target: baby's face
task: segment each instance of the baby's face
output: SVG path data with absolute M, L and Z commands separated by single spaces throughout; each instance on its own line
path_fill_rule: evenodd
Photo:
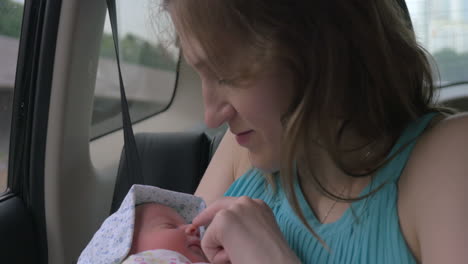
M 143 251 L 157 249 L 163 249 L 175 251 L 183 255 L 193 262 L 207 262 L 200 245 L 200 235 L 198 229 L 193 228 L 190 224 L 186 224 L 184 220 L 174 209 L 155 203 L 148 203 L 136 207 L 135 216 L 135 227 L 132 246 L 130 254 L 135 254 Z

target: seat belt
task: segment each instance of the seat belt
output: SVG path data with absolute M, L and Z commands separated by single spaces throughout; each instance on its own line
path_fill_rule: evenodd
M 128 104 L 126 97 L 122 75 L 119 54 L 119 43 L 117 22 L 116 13 L 116 7 L 115 0 L 106 0 L 111 24 L 113 39 L 115 50 L 118 69 L 121 98 L 121 105 L 124 139 L 124 148 L 126 161 L 128 185 L 130 187 L 134 184 L 144 184 L 141 164 L 132 127 Z

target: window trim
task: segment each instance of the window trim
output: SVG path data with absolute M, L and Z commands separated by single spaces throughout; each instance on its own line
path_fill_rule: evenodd
M 33 1 L 25 0 L 17 65 L 15 80 L 9 150 L 7 191 L 2 198 L 18 196 L 24 203 L 30 214 L 35 228 L 39 254 L 38 263 L 48 263 L 48 251 L 45 212 L 44 189 L 44 175 L 45 155 L 49 108 L 56 44 L 62 0 L 39 0 Z
M 136 124 L 140 122 L 144 121 L 164 112 L 170 108 L 174 100 L 179 82 L 180 67 L 181 61 L 181 51 L 179 51 L 177 62 L 175 70 L 175 77 L 172 92 L 171 98 L 164 107 L 160 110 L 153 113 L 149 113 L 144 115 L 140 117 L 135 118 L 135 116 L 131 116 L 132 124 Z M 120 124 L 116 128 L 106 130 L 106 132 L 98 133 L 94 134 L 93 131 L 92 124 L 90 124 L 90 141 L 92 141 L 113 133 L 117 131 L 122 131 L 123 127 L 121 116 L 122 115 L 118 115 Z M 130 106 L 130 115 L 132 115 L 132 109 Z M 120 100 L 117 101 L 120 107 Z M 117 64 L 116 67 L 117 69 Z

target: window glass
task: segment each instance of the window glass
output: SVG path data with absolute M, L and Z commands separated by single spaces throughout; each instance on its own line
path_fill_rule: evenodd
M 173 42 L 173 36 L 174 30 L 166 13 L 159 10 L 160 1 L 150 0 L 117 0 L 117 12 L 119 32 L 119 42 L 122 71 L 132 122 L 137 121 L 156 114 L 164 110 L 170 102 L 174 92 L 175 87 L 177 64 L 179 56 L 179 50 Z M 100 56 L 96 81 L 94 103 L 91 130 L 91 137 L 95 138 L 122 127 L 120 100 L 120 89 L 114 47 L 109 19 L 107 15 L 102 39 Z
M 11 121 L 12 112 L 13 92 L 14 87 L 17 61 L 23 11 L 23 1 L 4 0 L 0 0 L 0 193 L 5 191 L 7 184 L 8 158 Z
M 440 80 L 442 85 L 448 85 L 452 83 L 459 82 L 468 81 L 468 0 L 406 0 L 418 41 L 429 51 L 436 60 L 440 74 Z

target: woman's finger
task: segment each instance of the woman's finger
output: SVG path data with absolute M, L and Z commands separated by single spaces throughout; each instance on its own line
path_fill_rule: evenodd
M 213 264 L 230 264 L 231 262 L 225 250 L 223 249 L 222 249 L 212 258 L 214 259 L 210 262 Z
M 201 245 L 204 253 L 207 258 L 210 262 L 215 264 L 228 263 L 229 259 L 227 254 L 222 245 L 222 242 L 220 238 L 220 230 L 218 229 L 219 225 L 215 220 L 211 226 L 207 229 L 203 239 L 202 238 Z
M 197 216 L 193 219 L 192 223 L 195 227 L 206 226 L 210 224 L 215 216 L 219 211 L 230 207 L 230 205 L 238 198 L 234 197 L 224 197 L 212 203 L 209 207 L 208 207 L 204 210 Z
M 218 264 L 233 263 L 237 264 L 250 263 L 300 263 L 294 253 L 287 244 L 277 224 L 271 208 L 262 200 L 254 199 L 244 196 L 245 197 L 228 198 L 214 203 L 201 214 L 192 222 L 195 224 L 203 224 L 210 223 L 203 237 L 201 245 L 208 259 L 212 263 Z

